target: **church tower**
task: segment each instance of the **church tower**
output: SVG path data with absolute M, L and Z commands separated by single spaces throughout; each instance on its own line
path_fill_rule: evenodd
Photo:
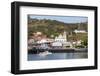
M 65 30 L 63 33 L 64 42 L 65 40 L 67 43 L 67 34 Z

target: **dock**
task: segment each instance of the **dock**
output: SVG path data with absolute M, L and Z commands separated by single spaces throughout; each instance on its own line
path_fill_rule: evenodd
M 88 52 L 88 49 L 79 49 L 69 48 L 63 49 L 65 48 L 56 48 L 44 49 L 38 49 L 35 48 L 28 50 L 28 53 L 39 54 L 37 53 L 48 51 L 54 53 L 74 53 L 78 52 L 83 53 L 84 52 Z

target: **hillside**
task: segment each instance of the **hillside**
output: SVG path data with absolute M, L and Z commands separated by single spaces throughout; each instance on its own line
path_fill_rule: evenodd
M 40 19 L 42 20 L 36 19 L 28 19 L 28 37 L 31 36 L 32 33 L 35 32 L 39 31 L 43 33 L 44 34 L 45 34 L 49 37 L 51 37 L 51 35 L 54 35 L 54 37 L 59 35 L 59 33 L 61 33 L 65 30 L 68 34 L 69 35 L 74 33 L 72 32 L 76 29 L 80 30 L 84 30 L 87 31 L 87 22 L 81 23 L 65 23 L 60 21 L 47 19 Z

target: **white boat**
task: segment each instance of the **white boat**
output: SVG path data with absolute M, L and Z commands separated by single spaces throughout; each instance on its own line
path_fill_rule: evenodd
M 42 56 L 46 56 L 53 53 L 46 51 L 44 52 L 40 52 L 39 55 Z

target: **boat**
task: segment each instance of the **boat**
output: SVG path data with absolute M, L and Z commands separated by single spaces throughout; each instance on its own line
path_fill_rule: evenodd
M 46 51 L 45 52 L 41 52 L 37 55 L 42 56 L 46 56 L 53 53 Z

